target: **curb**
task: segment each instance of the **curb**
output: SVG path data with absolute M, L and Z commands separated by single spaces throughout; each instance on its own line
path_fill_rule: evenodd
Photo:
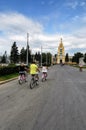
M 12 78 L 8 80 L 2 81 L 1 80 L 0 85 L 11 81 L 14 80 L 16 80 L 18 77 L 14 78 Z

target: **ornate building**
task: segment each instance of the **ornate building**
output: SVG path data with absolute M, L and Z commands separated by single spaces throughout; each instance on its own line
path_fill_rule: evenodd
M 57 60 L 57 64 L 64 63 L 65 63 L 65 52 L 64 47 L 62 41 L 62 37 L 58 48 Z

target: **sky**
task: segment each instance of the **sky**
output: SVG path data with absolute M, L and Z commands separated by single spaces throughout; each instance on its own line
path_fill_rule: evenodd
M 28 32 L 29 36 L 28 40 L 30 49 L 32 53 L 39 52 L 37 51 L 41 52 L 41 46 L 42 48 L 42 52 L 46 52 L 45 53 L 49 52 L 53 54 L 57 54 L 58 47 L 62 37 L 62 39 L 65 50 L 65 55 L 67 52 L 70 56 L 77 52 L 86 53 L 86 0 L 0 0 L 0 55 L 3 55 L 6 50 L 8 55 L 10 54 L 11 48 L 15 40 L 19 51 L 19 53 L 23 46 L 26 50 L 27 40 L 27 34 Z

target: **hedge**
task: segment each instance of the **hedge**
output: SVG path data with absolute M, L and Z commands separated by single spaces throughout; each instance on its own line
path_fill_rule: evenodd
M 0 76 L 8 75 L 11 74 L 19 72 L 19 67 L 17 66 L 12 67 L 14 66 L 8 66 L 6 67 L 1 67 L 0 70 Z

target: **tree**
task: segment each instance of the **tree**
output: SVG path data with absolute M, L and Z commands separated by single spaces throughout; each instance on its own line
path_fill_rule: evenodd
M 50 65 L 51 65 L 51 58 L 52 56 L 50 52 L 48 52 L 47 55 L 47 64 Z
M 1 63 L 6 63 L 6 59 L 4 54 L 1 58 Z
M 78 53 L 75 53 L 72 59 L 72 63 L 73 62 L 79 63 L 79 58 L 83 57 L 83 54 L 80 52 L 76 52 Z
M 25 47 L 23 47 L 20 52 L 20 61 L 22 62 L 26 62 L 26 50 L 23 48 Z
M 47 53 L 42 53 L 42 61 L 43 65 L 45 63 L 48 65 L 52 64 L 51 63 L 52 54 L 49 52 Z M 41 60 L 41 54 L 40 56 L 40 62 Z
M 65 62 L 69 62 L 69 57 L 68 53 L 66 53 L 65 60 Z
M 1 63 L 7 63 L 7 52 L 5 50 L 5 52 L 1 58 Z
M 84 55 L 84 61 L 86 64 L 86 52 Z
M 55 54 L 54 57 L 57 58 L 57 54 Z
M 38 59 L 40 66 L 41 64 L 41 55 L 39 51 L 38 53 Z
M 27 47 L 25 50 L 24 47 L 23 47 L 20 52 L 20 61 L 26 63 L 27 61 Z M 28 47 L 28 63 L 31 63 L 32 59 L 31 52 L 29 48 L 29 44 Z
M 46 63 L 46 53 L 42 53 L 42 63 Z
M 39 62 L 40 65 L 41 62 L 41 56 L 40 52 L 37 53 L 36 51 L 35 56 L 35 60 Z
M 38 61 L 38 55 L 36 51 L 35 56 L 35 60 Z
M 19 57 L 18 48 L 16 44 L 16 42 L 14 42 L 11 49 L 10 59 L 11 63 L 18 63 L 19 61 Z

